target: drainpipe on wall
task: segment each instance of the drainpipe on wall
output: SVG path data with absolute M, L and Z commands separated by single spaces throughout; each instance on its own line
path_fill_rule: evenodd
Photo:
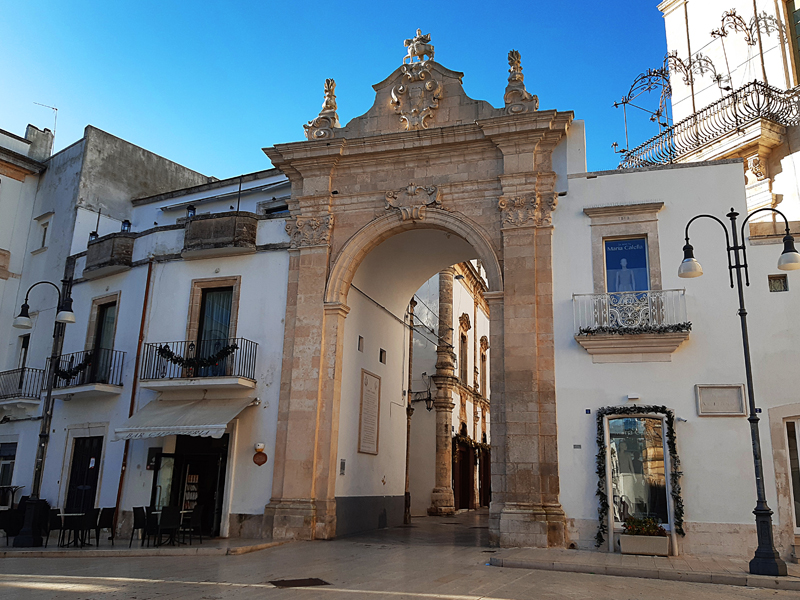
M 131 394 L 128 419 L 134 415 L 136 396 L 138 389 L 138 377 L 141 353 L 143 343 L 152 276 L 153 264 L 152 258 L 148 264 L 148 268 L 145 292 L 143 303 L 139 335 L 137 345 Z M 127 466 L 129 451 L 130 440 L 126 438 L 125 442 L 117 495 L 115 509 L 113 530 L 116 531 L 121 510 L 121 499 Z

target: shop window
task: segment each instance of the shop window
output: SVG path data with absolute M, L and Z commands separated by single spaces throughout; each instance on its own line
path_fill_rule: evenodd
M 667 526 L 669 519 L 667 493 L 663 419 L 656 417 L 611 417 L 608 421 L 609 468 L 611 488 L 613 517 L 616 525 L 620 526 L 629 517 L 643 518 L 648 517 L 656 518 Z
M 788 280 L 787 275 L 783 274 L 777 275 L 768 275 L 769 292 L 783 292 L 788 291 Z
M 607 293 L 646 291 L 650 289 L 650 280 L 648 264 L 648 255 L 647 240 L 644 236 L 635 238 L 604 240 L 606 287 Z
M 0 443 L 0 486 L 10 486 L 12 479 L 15 461 L 17 446 L 17 442 L 11 442 L 7 443 Z

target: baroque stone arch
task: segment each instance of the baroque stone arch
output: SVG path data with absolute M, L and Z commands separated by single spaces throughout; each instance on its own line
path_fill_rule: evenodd
M 429 210 L 424 221 L 403 220 L 400 213 L 393 212 L 370 222 L 354 234 L 344 245 L 334 260 L 325 292 L 325 303 L 345 303 L 350 285 L 357 270 L 363 259 L 382 242 L 399 233 L 413 229 L 439 229 L 459 236 L 472 246 L 486 269 L 489 291 L 502 293 L 503 287 L 502 269 L 489 237 L 479 225 L 457 214 L 441 210 Z

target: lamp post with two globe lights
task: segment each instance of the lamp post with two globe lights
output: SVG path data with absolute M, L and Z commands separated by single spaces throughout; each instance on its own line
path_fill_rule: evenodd
M 52 348 L 47 378 L 46 398 L 43 408 L 31 493 L 26 504 L 23 527 L 14 540 L 14 547 L 37 547 L 43 545 L 40 524 L 47 514 L 42 515 L 43 507 L 39 500 L 45 456 L 48 444 L 53 405 L 52 392 L 54 385 L 56 367 L 59 359 L 66 324 L 77 322 L 72 309 L 72 299 L 70 295 L 72 279 L 64 279 L 60 290 L 56 284 L 49 281 L 41 281 L 34 284 L 29 288 L 19 314 L 13 321 L 14 328 L 31 330 L 34 325 L 29 315 L 28 297 L 35 286 L 47 284 L 56 289 L 58 296 L 57 314 L 55 319 Z
M 778 261 L 777 268 L 784 271 L 800 270 L 800 255 L 795 248 L 788 220 L 782 212 L 773 208 L 762 208 L 750 213 L 741 224 L 741 229 L 736 228 L 738 213 L 732 208 L 726 216 L 730 221 L 730 233 L 725 223 L 716 216 L 705 214 L 696 215 L 687 223 L 685 233 L 684 258 L 678 270 L 678 276 L 682 278 L 694 278 L 703 275 L 702 267 L 694 257 L 694 250 L 689 241 L 689 226 L 698 218 L 710 218 L 721 225 L 725 233 L 730 285 L 734 288 L 734 270 L 738 296 L 744 355 L 749 411 L 749 416 L 757 495 L 757 503 L 754 511 L 758 543 L 754 558 L 749 563 L 750 574 L 777 576 L 787 574 L 787 567 L 775 548 L 772 527 L 772 511 L 767 505 L 763 475 L 762 455 L 757 412 L 754 395 L 751 358 L 742 280 L 742 270 L 745 276 L 745 285 L 749 287 L 749 278 L 744 229 L 748 221 L 756 214 L 767 211 L 780 215 L 785 223 L 784 249 Z

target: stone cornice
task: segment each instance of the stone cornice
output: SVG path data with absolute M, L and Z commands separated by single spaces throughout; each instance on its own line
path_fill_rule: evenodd
M 619 204 L 603 206 L 587 207 L 583 209 L 584 214 L 591 218 L 602 217 L 607 217 L 626 216 L 634 214 L 653 214 L 658 212 L 664 207 L 664 203 L 660 201 L 652 202 L 625 204 Z
M 24 175 L 35 174 L 41 172 L 46 168 L 46 165 L 21 154 L 5 148 L 0 148 L 0 168 L 3 168 L 4 174 L 18 180 L 24 180 Z

